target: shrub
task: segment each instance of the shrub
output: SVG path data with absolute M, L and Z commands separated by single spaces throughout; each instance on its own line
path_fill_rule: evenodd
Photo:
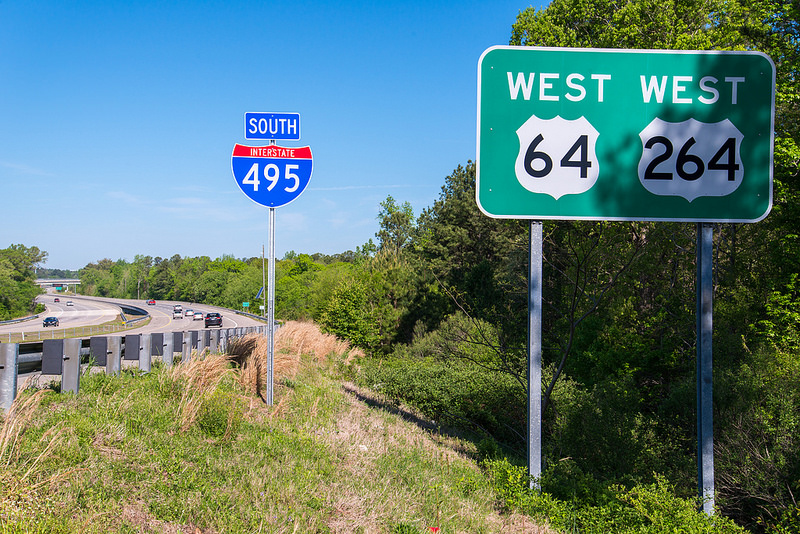
M 231 393 L 216 390 L 202 400 L 197 417 L 197 427 L 207 435 L 214 438 L 224 438 L 228 439 L 236 435 L 241 424 L 245 407 L 239 399 Z
M 605 534 L 609 532 L 625 534 L 707 533 L 711 534 L 744 533 L 743 529 L 728 519 L 717 515 L 709 516 L 698 510 L 696 500 L 677 497 L 672 486 L 662 476 L 656 475 L 653 483 L 636 485 L 630 490 L 615 484 L 605 488 L 598 494 L 604 497 L 595 504 L 589 504 L 577 498 L 569 502 L 557 498 L 546 491 L 540 491 L 529 488 L 530 480 L 525 467 L 510 464 L 506 459 L 483 462 L 501 498 L 502 503 L 509 509 L 521 511 L 535 518 L 546 521 L 556 528 L 569 532 L 579 532 L 587 534 Z M 543 489 L 554 482 L 545 474 L 540 482 Z M 596 488 L 586 488 L 590 492 L 596 492 Z
M 367 299 L 364 287 L 355 280 L 349 280 L 338 285 L 330 299 L 324 306 L 319 321 L 326 333 L 333 334 L 342 339 L 348 340 L 355 345 L 366 350 L 375 348 L 377 341 L 377 335 L 372 325 L 372 321 L 366 307 Z
M 439 362 L 431 359 L 421 360 L 402 360 L 393 358 L 385 360 L 364 360 L 357 380 L 361 385 L 377 390 L 395 400 L 409 404 L 437 422 L 473 430 L 507 444 L 518 444 L 523 438 L 521 432 L 524 415 L 524 392 L 521 385 L 506 374 L 486 370 L 464 362 Z

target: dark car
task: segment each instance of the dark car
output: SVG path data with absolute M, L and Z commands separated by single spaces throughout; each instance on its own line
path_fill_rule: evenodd
M 54 302 L 60 302 L 60 298 L 59 297 L 55 297 L 54 300 Z
M 206 314 L 205 319 L 205 327 L 216 326 L 221 327 L 222 323 L 222 316 L 218 313 L 212 312 Z
M 46 317 L 43 321 L 43 327 L 53 326 L 55 327 L 59 326 L 59 322 L 58 318 L 54 317 Z

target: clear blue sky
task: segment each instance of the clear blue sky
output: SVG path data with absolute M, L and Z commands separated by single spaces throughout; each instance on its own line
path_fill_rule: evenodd
M 244 112 L 253 111 L 299 112 L 302 140 L 280 145 L 312 147 L 315 169 L 308 189 L 293 203 L 276 209 L 276 256 L 289 251 L 332 254 L 361 246 L 377 232 L 379 203 L 391 194 L 399 203 L 409 201 L 417 214 L 437 199 L 445 178 L 457 166 L 475 158 L 477 65 L 481 53 L 489 46 L 507 44 L 517 14 L 531 4 L 530 0 L 365 2 L 342 0 L 320 2 L 162 1 L 41 1 L 7 0 L 0 4 L 0 249 L 16 242 L 48 251 L 47 268 L 77 269 L 103 258 L 132 260 L 136 254 L 159 256 L 259 256 L 267 238 L 268 209 L 252 202 L 238 188 L 230 171 L 233 144 L 260 144 L 244 139 Z

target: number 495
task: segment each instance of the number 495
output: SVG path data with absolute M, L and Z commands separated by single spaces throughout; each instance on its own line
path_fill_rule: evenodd
M 273 163 L 264 165 L 263 176 L 270 184 L 265 188 L 271 192 L 281 178 L 281 170 L 279 166 Z M 296 191 L 300 184 L 300 178 L 294 171 L 299 170 L 299 165 L 293 164 L 287 164 L 285 167 L 285 173 L 284 177 L 294 183 L 284 189 L 288 194 Z M 242 184 L 252 185 L 255 192 L 257 192 L 261 183 L 259 175 L 259 163 L 254 163 L 250 168 L 242 181 Z

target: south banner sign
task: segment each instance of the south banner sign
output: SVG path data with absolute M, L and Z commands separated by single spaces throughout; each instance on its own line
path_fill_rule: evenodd
M 300 118 L 299 113 L 252 112 L 247 112 L 245 115 L 245 139 L 256 140 L 300 140 Z
M 637 50 L 577 49 L 497 46 L 486 50 L 479 60 L 476 196 L 481 211 L 497 218 L 688 221 L 701 222 L 754 222 L 766 217 L 772 206 L 772 174 L 775 68 L 770 58 L 759 52 L 702 52 Z
M 237 184 L 244 194 L 258 204 L 273 208 L 283 206 L 294 200 L 305 190 L 311 179 L 313 163 L 310 147 L 284 147 L 273 145 L 256 147 L 235 144 L 232 156 L 232 171 Z

